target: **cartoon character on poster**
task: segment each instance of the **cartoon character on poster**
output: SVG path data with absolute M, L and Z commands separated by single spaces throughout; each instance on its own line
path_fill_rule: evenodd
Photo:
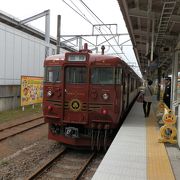
M 43 87 L 42 82 L 39 89 L 40 89 L 40 98 L 43 98 Z
M 33 102 L 35 99 L 34 87 L 35 86 L 31 85 L 31 98 Z
M 29 105 L 39 103 L 43 102 L 42 101 L 43 92 L 42 94 L 43 87 L 43 78 L 41 77 L 26 76 L 22 76 L 21 79 L 21 106 Z
M 23 104 L 27 104 L 29 102 L 30 98 L 30 91 L 27 80 L 23 80 L 25 81 L 22 81 L 22 100 Z

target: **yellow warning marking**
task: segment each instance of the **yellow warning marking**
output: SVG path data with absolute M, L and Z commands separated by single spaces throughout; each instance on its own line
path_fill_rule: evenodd
M 152 113 L 151 115 L 147 120 L 147 179 L 150 180 L 175 180 L 175 179 L 170 163 L 167 152 L 163 143 L 158 143 L 159 131 L 159 129 L 155 121 L 155 116 L 152 116 Z

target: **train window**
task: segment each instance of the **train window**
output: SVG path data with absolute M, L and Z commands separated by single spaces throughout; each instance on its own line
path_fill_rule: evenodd
M 115 75 L 116 80 L 116 84 L 121 84 L 122 78 L 122 69 L 120 68 L 116 68 Z
M 124 87 L 125 92 L 123 93 L 127 94 L 128 92 L 128 80 L 126 76 L 125 81 L 125 89 Z
M 49 67 L 45 67 L 45 73 L 44 78 L 45 76 L 45 82 L 60 82 L 61 76 L 60 78 L 61 72 L 61 67 L 59 66 L 53 66 Z
M 65 79 L 66 83 L 70 83 L 74 84 L 78 83 L 76 84 L 83 83 L 87 83 L 87 68 L 85 67 L 67 67 L 65 70 Z
M 96 68 L 92 68 L 91 77 L 91 83 L 94 84 L 114 84 L 114 68 L 110 67 L 94 67 Z

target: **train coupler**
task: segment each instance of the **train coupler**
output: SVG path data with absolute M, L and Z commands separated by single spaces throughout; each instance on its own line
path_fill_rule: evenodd
M 65 130 L 65 136 L 76 138 L 80 137 L 79 136 L 79 133 L 78 128 L 72 127 L 66 127 Z

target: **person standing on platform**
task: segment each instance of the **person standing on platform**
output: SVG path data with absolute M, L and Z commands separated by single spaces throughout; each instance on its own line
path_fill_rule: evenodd
M 169 107 L 167 108 L 170 108 L 170 104 L 171 92 L 171 78 L 170 77 L 166 77 L 165 80 L 165 89 L 164 93 L 163 98 L 164 103 Z
M 152 80 L 148 80 L 148 84 L 144 91 L 144 94 L 143 107 L 145 117 L 149 117 L 150 110 L 152 101 L 153 89 L 153 87 L 151 86 L 153 82 Z

